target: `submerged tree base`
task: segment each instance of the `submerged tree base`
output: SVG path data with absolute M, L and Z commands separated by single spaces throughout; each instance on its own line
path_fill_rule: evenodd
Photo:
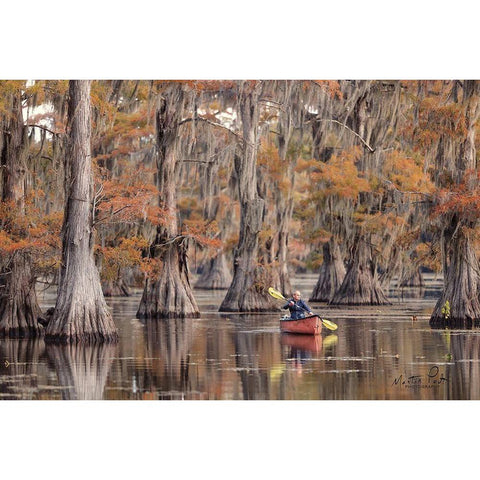
M 204 266 L 204 270 L 197 282 L 195 286 L 197 289 L 210 290 L 215 290 L 228 289 L 232 280 L 232 276 L 229 270 L 224 254 L 222 253 L 217 256 L 209 260 L 208 260 Z
M 130 289 L 127 283 L 121 279 L 120 280 L 110 281 L 102 283 L 102 289 L 104 297 L 113 297 L 118 296 L 123 297 L 127 297 L 131 295 Z
M 75 344 L 80 343 L 85 344 L 108 343 L 118 343 L 118 334 L 107 334 L 81 333 L 83 334 L 65 335 L 45 335 L 45 343 L 54 344 Z
M 480 327 L 480 318 L 473 319 L 471 318 L 450 318 L 447 320 L 443 317 L 432 317 L 429 322 L 430 328 L 441 329 L 471 329 L 475 327 Z
M 38 304 L 35 289 L 33 277 L 31 272 L 30 259 L 29 255 L 21 255 L 17 254 L 12 261 L 9 270 L 0 271 L 0 337 L 18 338 L 39 337 L 43 336 L 44 330 L 37 320 L 38 316 L 41 315 L 41 310 Z

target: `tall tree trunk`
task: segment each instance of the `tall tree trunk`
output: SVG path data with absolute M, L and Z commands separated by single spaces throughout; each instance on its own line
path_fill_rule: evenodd
M 90 150 L 91 128 L 90 95 L 90 80 L 70 81 L 69 96 L 68 125 L 69 130 L 67 154 L 66 205 L 62 230 L 62 261 L 57 301 L 52 319 L 47 326 L 46 339 L 63 342 L 90 341 L 116 341 L 118 336 L 116 328 L 103 296 L 99 275 L 94 262 L 93 248 L 94 244 L 93 217 L 93 179 Z
M 431 325 L 437 325 L 441 324 L 460 327 L 480 321 L 480 296 L 479 264 L 470 235 L 478 222 L 476 218 L 470 219 L 467 213 L 455 212 L 444 230 L 444 268 L 446 272 L 443 292 L 435 307 L 430 320 Z M 476 176 L 468 179 L 465 173 L 476 168 L 476 150 L 475 146 L 476 126 L 480 113 L 480 82 L 475 80 L 464 80 L 462 104 L 465 114 L 466 135 L 458 146 L 458 152 L 455 159 L 453 175 L 457 184 L 468 182 L 467 187 L 473 191 L 478 188 Z M 447 300 L 449 304 L 449 311 L 446 316 L 445 309 Z
M 198 279 L 195 287 L 199 289 L 213 290 L 222 289 L 228 289 L 232 281 L 232 275 L 223 250 L 213 257 L 204 261 L 202 273 Z M 220 189 L 218 178 L 219 162 L 212 161 L 207 163 L 203 170 L 204 176 L 201 182 L 201 189 L 204 202 L 203 215 L 205 220 L 212 221 L 216 219 L 219 211 L 220 203 L 219 197 Z M 219 226 L 221 233 L 220 238 L 225 238 L 227 226 L 231 221 L 230 215 L 225 215 L 230 218 L 222 219 Z
M 265 206 L 264 200 L 259 196 L 257 188 L 257 148 L 258 144 L 257 135 L 259 113 L 258 109 L 259 91 L 259 85 L 252 86 L 249 82 L 241 82 L 239 96 L 239 113 L 242 123 L 244 143 L 243 156 L 235 156 L 235 167 L 238 179 L 241 218 L 239 240 L 234 252 L 234 274 L 232 283 L 220 307 L 220 311 L 274 311 L 278 310 L 267 292 L 270 281 L 270 275 L 266 266 L 259 264 L 258 259 L 258 235 L 262 228 Z
M 283 105 L 284 109 L 279 111 L 277 139 L 278 143 L 278 153 L 281 164 L 284 177 L 288 182 L 282 185 L 276 179 L 273 186 L 273 194 L 275 211 L 275 228 L 274 241 L 271 242 L 271 248 L 274 250 L 273 261 L 276 266 L 273 271 L 273 285 L 281 291 L 289 294 L 292 290 L 288 265 L 290 225 L 293 213 L 293 196 L 295 180 L 295 174 L 296 158 L 288 154 L 288 149 L 294 128 L 294 124 L 292 112 L 292 99 L 298 87 L 297 81 L 285 81 L 285 91 Z
M 319 277 L 311 295 L 309 301 L 327 302 L 331 300 L 335 293 L 339 288 L 344 280 L 346 271 L 338 243 L 332 238 L 331 240 L 323 245 L 323 263 L 320 269 Z
M 12 257 L 0 270 L 0 336 L 22 337 L 43 335 L 43 327 L 38 323 L 37 319 L 41 312 L 35 292 L 35 278 L 32 272 L 31 254 L 27 251 L 20 250 L 13 253 Z M 1 202 L 11 202 L 20 217 L 25 216 L 25 177 L 27 169 L 25 161 L 28 145 L 27 129 L 24 125 L 22 111 L 21 93 L 11 95 L 11 111 L 0 124 L 0 144 L 2 181 Z
M 168 91 L 159 96 L 156 114 L 157 154 L 157 166 L 158 170 L 157 179 L 160 201 L 168 216 L 164 224 L 158 226 L 155 239 L 150 249 L 153 257 L 161 262 L 161 272 L 158 278 L 147 278 L 137 314 L 139 318 L 151 317 L 164 318 L 174 318 L 199 317 L 200 313 L 190 285 L 185 240 L 179 234 L 177 215 L 177 198 L 176 193 L 177 187 L 176 174 L 177 160 L 176 143 L 179 124 L 182 112 L 183 96 L 182 86 L 178 83 L 170 86 Z
M 350 262 L 343 282 L 328 304 L 333 305 L 381 305 L 390 303 L 381 288 L 378 281 L 372 256 L 371 248 L 363 236 L 357 235 L 355 239 Z

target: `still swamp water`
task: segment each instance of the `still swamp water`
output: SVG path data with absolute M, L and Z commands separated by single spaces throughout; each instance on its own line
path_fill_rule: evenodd
M 107 299 L 119 330 L 119 342 L 115 345 L 46 345 L 43 340 L 0 339 L 0 399 L 157 400 L 281 400 L 369 400 L 410 399 L 415 400 L 480 399 L 480 330 L 431 330 L 428 321 L 441 288 L 441 282 L 429 276 L 426 288 L 389 292 L 392 305 L 375 307 L 333 307 L 312 303 L 313 310 L 338 324 L 338 330 L 332 333 L 324 328 L 321 337 L 280 334 L 279 319 L 282 314 L 221 314 L 217 310 L 226 292 L 194 291 L 202 313 L 200 319 L 141 321 L 134 318 L 142 292 L 136 291 L 132 297 Z M 307 300 L 316 280 L 316 275 L 307 275 L 292 282 Z M 55 304 L 55 292 L 39 292 L 39 299 L 43 310 Z

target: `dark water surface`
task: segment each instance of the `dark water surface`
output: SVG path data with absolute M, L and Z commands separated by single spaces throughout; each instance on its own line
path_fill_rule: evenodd
M 135 318 L 141 292 L 131 297 L 108 299 L 120 334 L 118 345 L 70 346 L 46 345 L 43 340 L 0 340 L 0 399 L 162 400 L 253 399 L 271 400 L 288 399 L 368 400 L 409 399 L 419 400 L 480 399 L 480 330 L 432 330 L 427 323 L 441 284 L 431 278 L 425 291 L 412 290 L 397 294 L 392 306 L 335 308 L 312 304 L 315 310 L 338 324 L 338 330 L 332 333 L 325 329 L 319 337 L 281 334 L 278 325 L 280 314 L 221 314 L 216 311 L 226 292 L 195 291 L 202 313 L 201 319 L 142 322 Z M 310 275 L 295 282 L 307 299 L 317 277 Z M 53 305 L 55 297 L 53 292 L 39 294 L 43 309 Z

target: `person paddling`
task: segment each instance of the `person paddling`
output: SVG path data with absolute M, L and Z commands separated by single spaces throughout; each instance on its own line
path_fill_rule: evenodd
M 301 299 L 301 295 L 299 291 L 295 291 L 292 296 L 293 297 L 281 308 L 285 309 L 289 309 L 290 313 L 290 317 L 293 319 L 297 319 L 304 318 L 306 312 L 309 315 L 313 315 L 313 314 L 309 306 Z

